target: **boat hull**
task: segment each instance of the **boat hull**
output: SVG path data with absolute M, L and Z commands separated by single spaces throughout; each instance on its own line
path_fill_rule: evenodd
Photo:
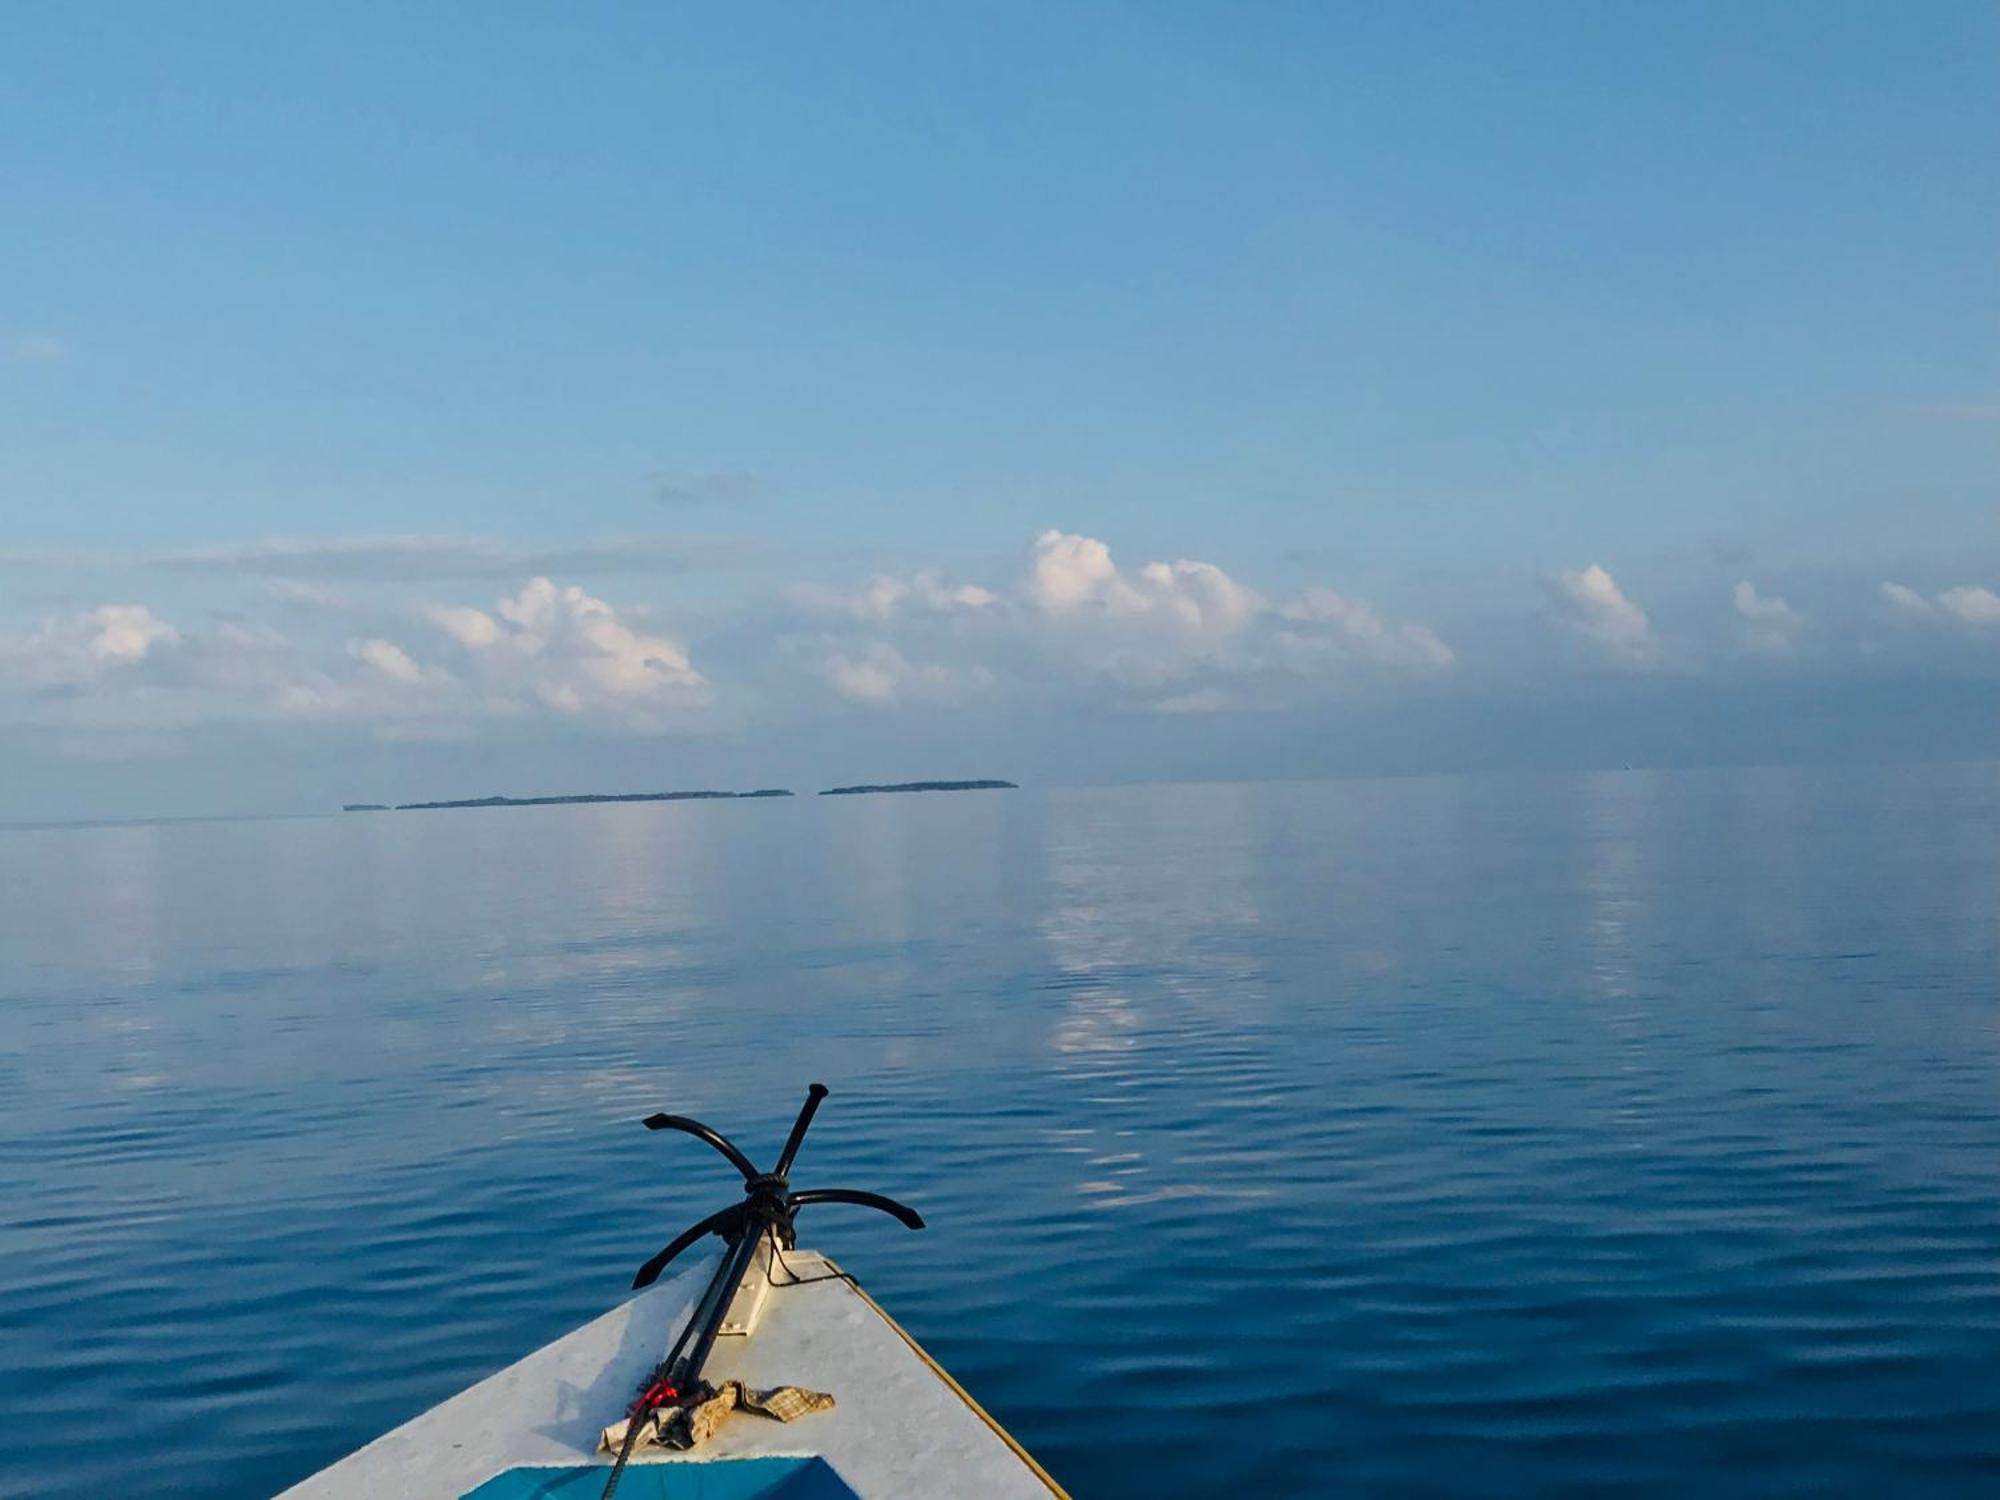
M 701 1449 L 686 1454 L 649 1450 L 634 1459 L 619 1487 L 620 1500 L 822 1500 L 959 1495 L 1029 1500 L 1063 1491 L 867 1294 L 820 1255 L 792 1251 L 767 1294 L 752 1335 L 719 1339 L 704 1374 L 715 1385 L 734 1378 L 757 1388 L 792 1385 L 833 1393 L 836 1407 L 785 1424 L 738 1413 Z M 602 1430 L 618 1419 L 692 1312 L 714 1265 L 696 1265 L 435 1407 L 284 1493 L 288 1500 L 462 1500 L 527 1500 L 600 1495 L 609 1464 L 596 1450 Z

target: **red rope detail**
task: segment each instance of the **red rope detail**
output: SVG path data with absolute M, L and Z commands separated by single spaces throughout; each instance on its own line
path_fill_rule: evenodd
M 630 1417 L 635 1420 L 646 1413 L 678 1398 L 679 1393 L 675 1386 L 662 1379 L 654 1383 L 641 1393 L 630 1409 Z

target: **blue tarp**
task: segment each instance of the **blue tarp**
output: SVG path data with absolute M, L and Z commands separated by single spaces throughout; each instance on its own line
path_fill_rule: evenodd
M 860 1500 L 857 1495 L 822 1458 L 772 1458 L 632 1463 L 624 1472 L 617 1492 L 621 1500 Z M 557 1467 L 525 1466 L 506 1470 L 467 1493 L 463 1500 L 599 1500 L 607 1479 L 607 1464 Z

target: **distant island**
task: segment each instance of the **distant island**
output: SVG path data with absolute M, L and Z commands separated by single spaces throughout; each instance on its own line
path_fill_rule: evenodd
M 372 812 L 622 803 L 664 802 L 690 800 L 745 800 L 793 797 L 793 791 L 783 788 L 766 788 L 748 791 L 702 790 L 515 797 L 496 795 L 478 798 L 427 801 L 393 805 L 361 802 L 342 804 L 342 812 Z M 994 779 L 921 781 L 890 784 L 867 784 L 835 787 L 820 792 L 821 797 L 883 793 L 1018 789 L 1016 782 Z
M 790 797 L 794 795 L 788 788 L 766 788 L 745 792 L 706 790 L 616 794 L 580 794 L 518 798 L 504 796 L 398 804 L 394 810 L 422 810 L 676 801 L 683 800 L 741 800 Z M 391 810 L 386 804 L 343 804 L 343 812 Z
M 980 779 L 949 781 L 923 781 L 892 784 L 869 784 L 837 787 L 821 791 L 821 796 L 934 791 L 954 791 L 996 789 L 1018 789 L 1017 784 L 1005 780 Z

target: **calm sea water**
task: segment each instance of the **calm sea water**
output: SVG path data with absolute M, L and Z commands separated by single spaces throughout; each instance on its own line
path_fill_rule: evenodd
M 935 1227 L 919 1236 L 857 1210 L 811 1209 L 805 1238 L 843 1260 L 1081 1497 L 1247 1494 L 1978 1494 L 2000 1485 L 2000 769 L 1949 768 L 1191 787 L 456 812 L 0 833 L 0 1490 L 9 1495 L 266 1494 L 616 1302 L 639 1259 L 737 1190 L 718 1159 L 634 1123 L 660 1107 L 697 1113 L 769 1155 L 810 1079 L 833 1086 L 797 1180 L 886 1190 L 919 1205 Z

